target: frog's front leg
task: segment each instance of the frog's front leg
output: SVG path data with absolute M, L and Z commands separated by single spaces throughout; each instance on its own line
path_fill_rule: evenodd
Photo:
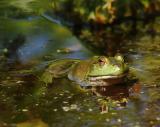
M 91 90 L 93 94 L 94 94 L 99 97 L 101 97 L 101 94 L 97 92 L 97 90 L 96 86 L 92 86 Z

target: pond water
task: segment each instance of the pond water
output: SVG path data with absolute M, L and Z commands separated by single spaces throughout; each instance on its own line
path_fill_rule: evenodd
M 153 38 L 152 36 L 144 35 L 138 38 L 134 39 L 134 43 L 129 39 L 123 49 L 126 60 L 138 79 L 138 81 L 128 85 L 124 84 L 105 88 L 98 88 L 97 90 L 103 96 L 97 96 L 91 92 L 85 92 L 78 88 L 78 85 L 65 78 L 55 80 L 53 84 L 47 86 L 37 81 L 35 77 L 31 75 L 26 75 L 14 73 L 14 71 L 28 69 L 34 66 L 42 63 L 46 61 L 62 58 L 71 58 L 86 59 L 97 54 L 93 50 L 89 50 L 83 44 L 82 40 L 73 35 L 71 30 L 64 26 L 50 22 L 40 16 L 34 15 L 34 9 L 36 13 L 50 9 L 49 2 L 51 1 L 36 1 L 31 0 L 27 1 L 23 0 L 0 0 L 0 6 L 1 10 L 0 15 L 0 77 L 0 126 L 3 127 L 54 127 L 104 127 L 108 126 L 119 127 L 160 127 L 160 35 L 157 35 Z M 160 28 L 160 24 L 157 23 L 155 27 Z

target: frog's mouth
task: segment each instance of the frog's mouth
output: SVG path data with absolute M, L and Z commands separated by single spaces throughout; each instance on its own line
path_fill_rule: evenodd
M 126 77 L 128 73 L 123 73 L 125 74 L 117 75 L 111 75 L 97 76 L 90 76 L 88 77 L 90 81 L 104 80 L 107 79 L 116 79 L 114 80 Z
M 88 79 L 89 83 L 84 85 L 83 83 L 82 86 L 106 86 L 118 84 L 124 83 L 125 79 L 125 77 L 126 77 L 128 73 L 125 73 L 121 75 L 115 75 L 117 76 L 113 75 L 107 76 L 109 75 L 105 76 L 93 76 L 95 77 L 92 76 L 88 77 Z

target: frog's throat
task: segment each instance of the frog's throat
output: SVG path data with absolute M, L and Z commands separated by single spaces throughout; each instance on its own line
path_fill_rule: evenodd
M 125 73 L 121 75 L 115 75 L 117 76 L 113 75 L 108 76 L 110 75 L 102 76 L 90 76 L 87 78 L 91 81 L 99 80 L 103 79 L 101 80 L 106 79 L 113 79 L 122 78 L 126 76 L 127 76 L 128 73 Z

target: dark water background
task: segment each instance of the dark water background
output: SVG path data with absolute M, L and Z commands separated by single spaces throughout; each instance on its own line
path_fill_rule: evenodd
M 30 127 L 32 123 L 34 127 L 38 126 L 43 127 L 51 126 L 56 127 L 104 127 L 108 126 L 121 127 L 160 127 L 160 36 L 156 35 L 154 38 L 148 34 L 134 40 L 134 44 L 130 39 L 123 48 L 128 50 L 124 54 L 131 68 L 133 68 L 135 74 L 139 81 L 132 86 L 124 86 L 124 85 L 115 87 L 107 88 L 110 92 L 105 93 L 105 96 L 101 97 L 95 96 L 91 92 L 85 93 L 79 90 L 74 83 L 66 79 L 58 79 L 51 85 L 47 87 L 35 81 L 35 77 L 14 74 L 13 71 L 17 70 L 26 69 L 47 60 L 52 60 L 58 58 L 74 58 L 85 59 L 95 55 L 94 51 L 90 51 L 82 45 L 80 40 L 74 36 L 68 28 L 60 25 L 49 22 L 42 17 L 34 14 L 40 13 L 42 11 L 50 9 L 49 2 L 51 1 L 36 1 L 30 0 L 26 1 L 22 0 L 1 0 L 0 3 L 0 53 L 0 100 L 0 126 L 5 127 L 11 126 L 26 127 Z M 104 114 L 102 111 L 102 106 L 99 101 L 105 98 L 107 101 L 107 110 Z M 60 49 L 65 51 L 65 48 L 68 48 L 72 51 L 68 53 L 60 53 L 56 50 Z M 154 26 L 159 30 L 160 28 L 160 21 Z

